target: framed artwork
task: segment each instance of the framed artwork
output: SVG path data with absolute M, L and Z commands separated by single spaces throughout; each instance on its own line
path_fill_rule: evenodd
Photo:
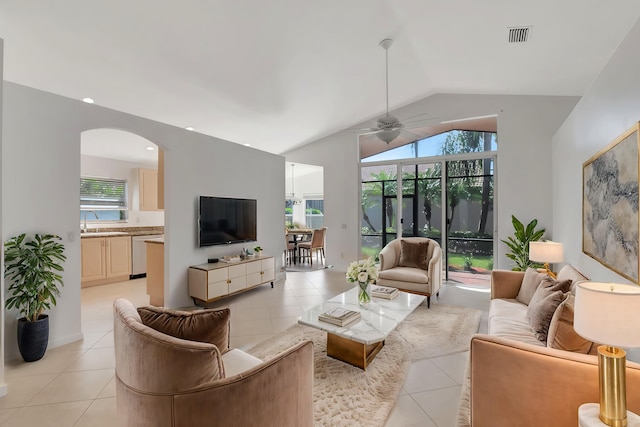
M 582 248 L 584 253 L 598 261 L 605 266 L 633 282 L 638 284 L 639 260 L 639 225 L 640 221 L 638 205 L 639 157 L 640 153 L 639 146 L 640 122 L 632 127 L 583 164 L 583 235 Z

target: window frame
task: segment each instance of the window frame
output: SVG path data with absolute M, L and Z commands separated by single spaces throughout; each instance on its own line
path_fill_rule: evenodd
M 129 218 L 129 184 L 127 179 L 119 178 L 109 178 L 94 176 L 84 175 L 80 177 L 80 213 L 81 225 L 84 224 L 87 211 L 93 211 L 98 213 L 102 211 L 120 211 L 120 219 L 114 219 L 86 218 L 86 224 L 93 224 L 118 223 L 127 223 Z M 83 194 L 83 183 L 87 180 L 93 180 L 102 182 L 105 187 L 110 184 L 122 187 L 123 194 L 119 197 L 115 198 L 103 198 L 95 196 L 92 200 L 91 195 L 96 195 L 99 193 L 87 193 Z M 108 202 L 114 202 L 109 205 Z

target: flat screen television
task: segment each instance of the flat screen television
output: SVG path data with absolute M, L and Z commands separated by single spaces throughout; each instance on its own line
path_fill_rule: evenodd
M 200 196 L 199 203 L 199 222 L 198 243 L 199 247 L 257 241 L 257 201 L 252 199 L 244 199 L 204 196 Z

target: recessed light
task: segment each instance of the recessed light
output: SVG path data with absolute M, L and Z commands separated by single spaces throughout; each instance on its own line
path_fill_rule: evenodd
M 193 131 L 194 129 L 193 127 L 189 126 L 184 128 L 189 131 Z
M 247 143 L 243 145 L 249 147 L 252 145 L 248 143 Z
M 146 150 L 151 151 L 153 151 L 155 148 L 151 146 L 147 146 L 146 149 Z
M 94 100 L 92 98 L 86 97 L 81 100 L 86 103 L 93 104 L 94 102 Z

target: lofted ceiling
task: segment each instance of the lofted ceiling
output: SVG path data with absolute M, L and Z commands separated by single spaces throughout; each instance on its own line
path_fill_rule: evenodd
M 582 95 L 640 15 L 640 3 L 636 0 L 544 0 L 524 2 L 508 0 L 351 0 L 347 1 L 239 0 L 114 0 L 98 2 L 82 0 L 0 0 L 0 38 L 4 39 L 4 79 L 76 99 L 92 97 L 96 104 L 180 127 L 193 126 L 196 131 L 277 154 L 356 125 L 372 126 L 385 111 L 385 55 L 377 43 L 388 37 L 395 41 L 389 52 L 389 105 L 392 110 L 437 93 L 557 95 Z M 509 27 L 529 27 L 529 42 L 508 43 Z M 424 112 L 426 116 L 437 117 L 437 112 Z

